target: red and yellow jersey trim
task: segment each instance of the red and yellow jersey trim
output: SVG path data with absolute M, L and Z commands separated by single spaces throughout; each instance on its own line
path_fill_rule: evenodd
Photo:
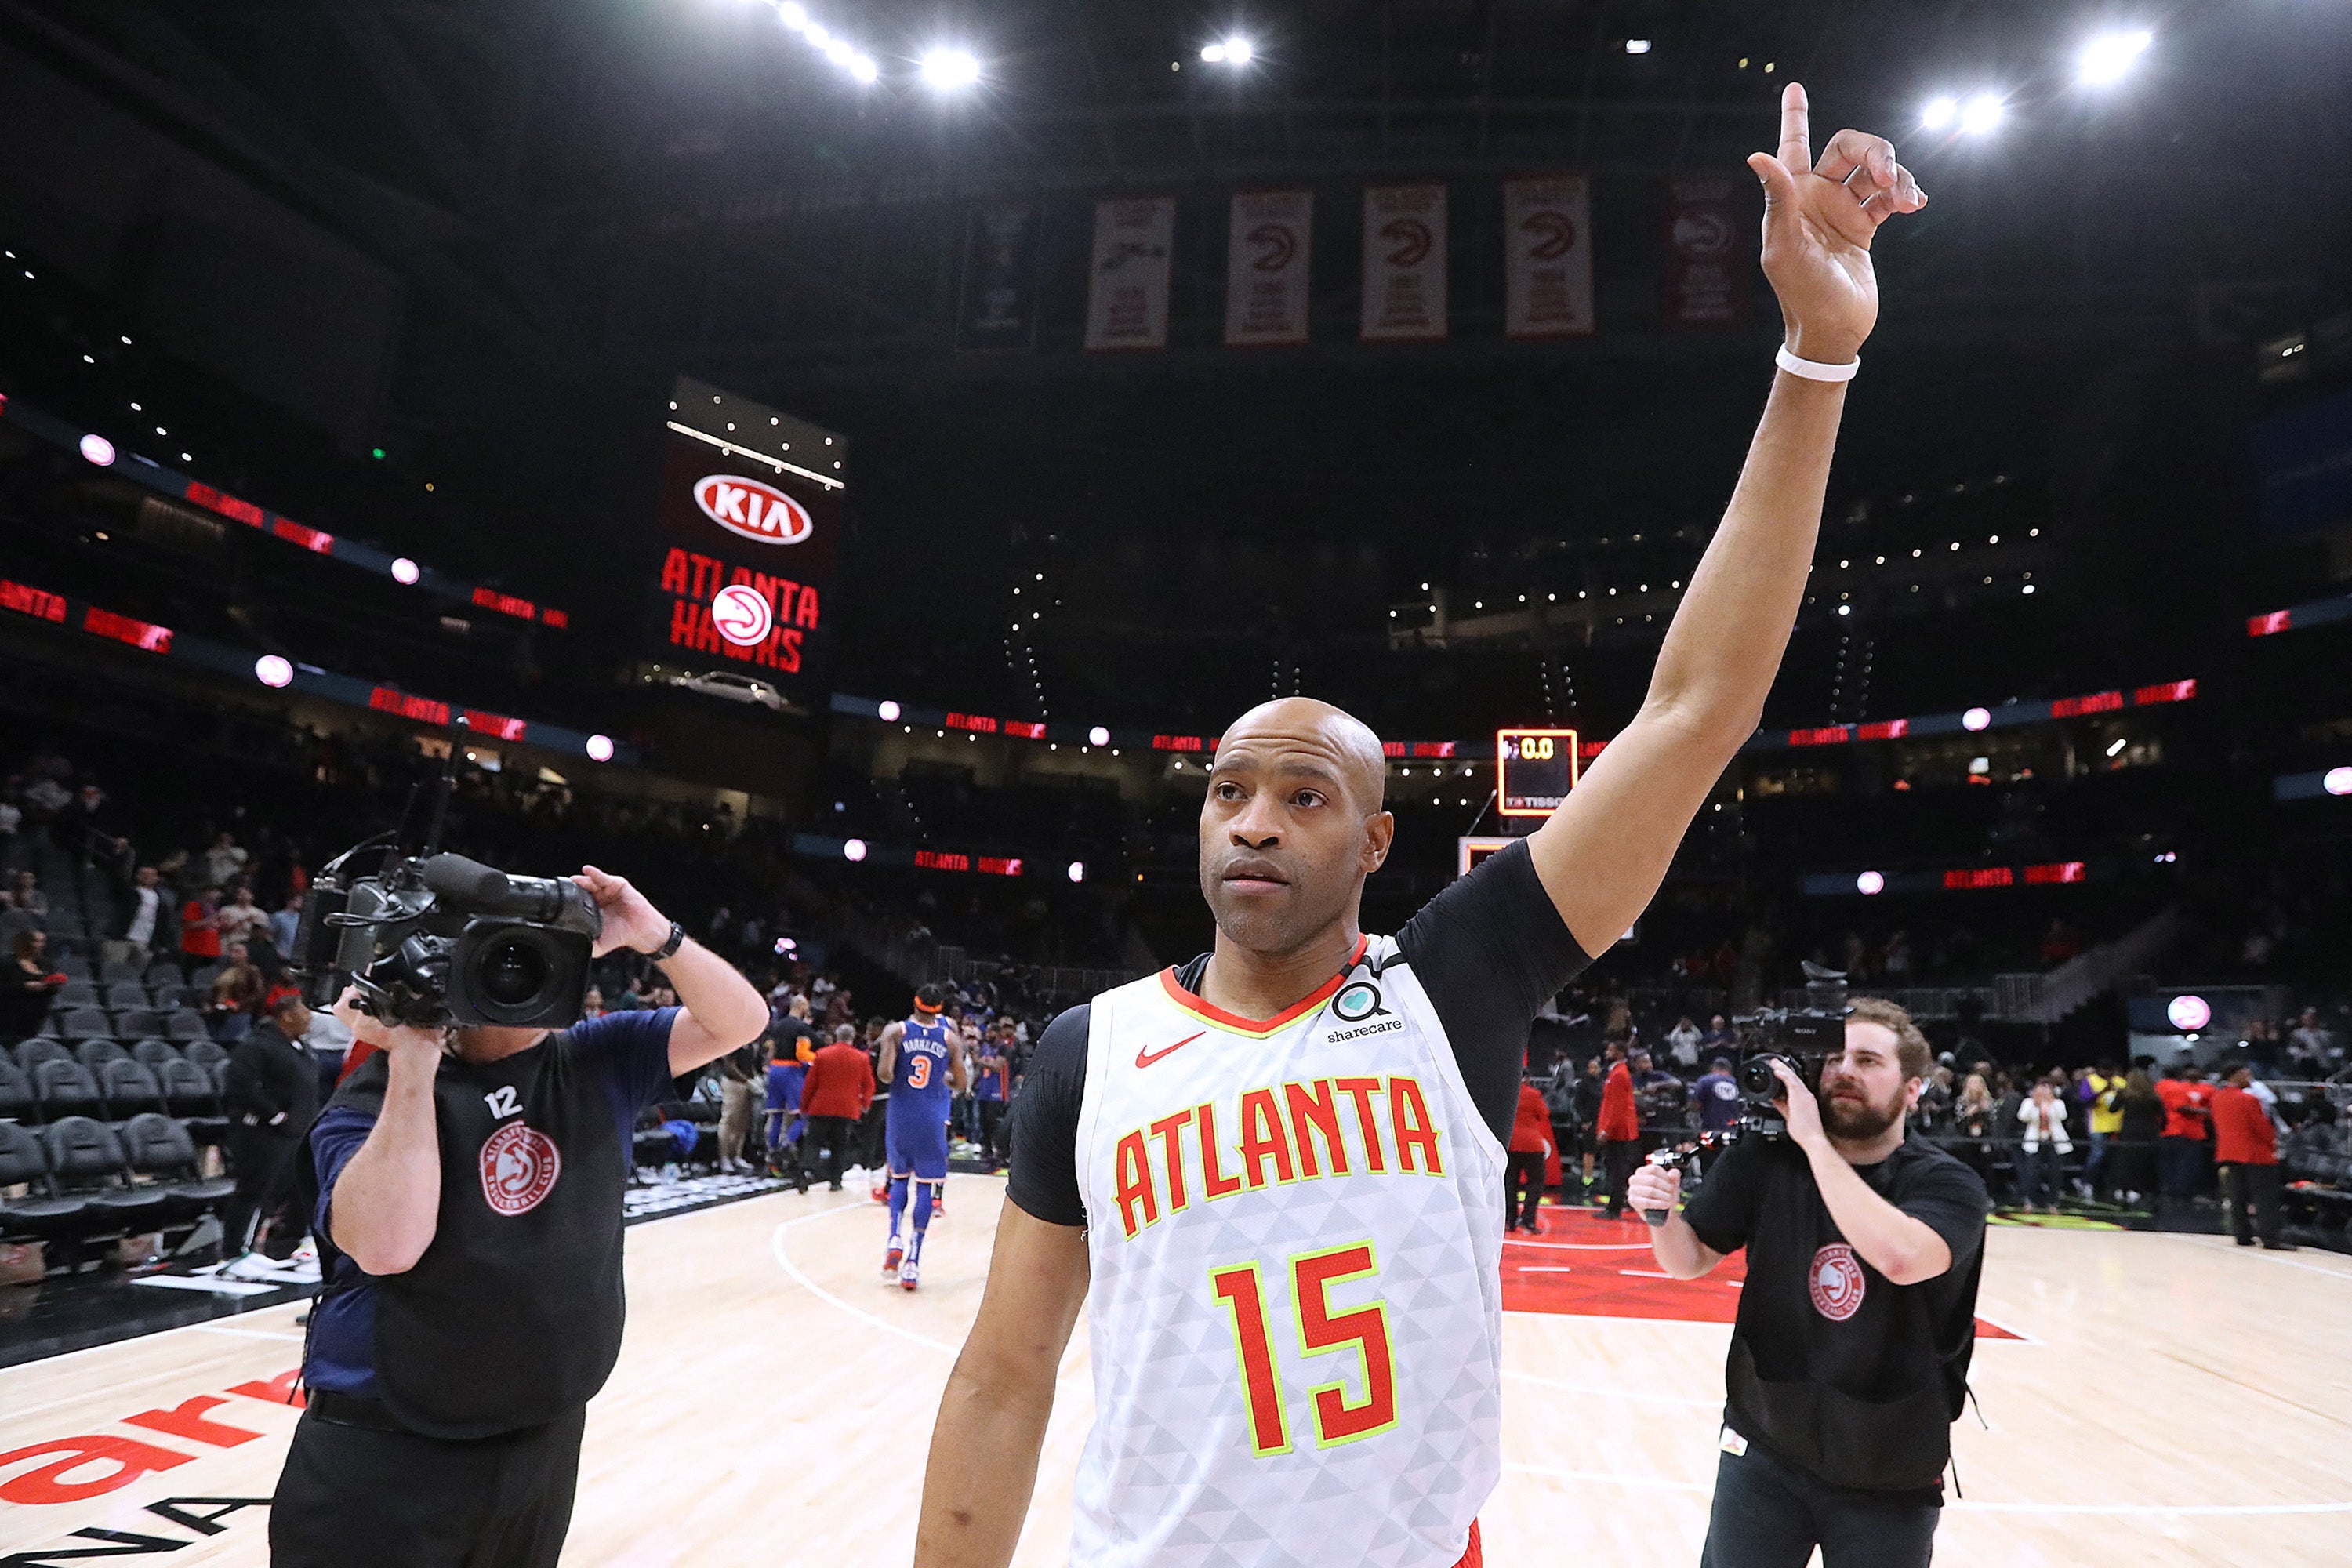
M 1360 934 L 1347 963 L 1314 992 L 1269 1020 L 1250 1019 L 1214 1006 L 1181 986 L 1175 965 L 1164 969 L 1160 974 L 1162 989 L 1169 1000 L 1191 1016 L 1222 1030 L 1255 1039 L 1269 1038 L 1320 1007 L 1339 991 L 1349 973 L 1361 961 L 1369 946 L 1369 938 Z

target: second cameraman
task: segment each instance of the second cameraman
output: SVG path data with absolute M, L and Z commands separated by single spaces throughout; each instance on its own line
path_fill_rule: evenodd
M 684 1075 L 758 1037 L 768 1024 L 765 1001 L 727 962 L 690 941 L 625 879 L 586 867 L 575 880 L 602 912 L 596 953 L 627 946 L 661 962 L 682 1005 L 604 1015 L 560 1032 L 527 1027 L 419 1028 L 352 1015 L 355 1035 L 380 1050 L 343 1081 L 309 1135 L 319 1195 L 313 1226 L 328 1272 L 303 1361 L 309 1398 L 273 1501 L 271 1559 L 282 1568 L 538 1568 L 555 1564 L 570 1522 L 586 1405 L 613 1368 L 624 1333 L 623 1205 L 635 1114 Z
M 1819 1545 L 1825 1568 L 1910 1568 L 1929 1563 L 1949 1447 L 1949 1425 L 1962 1408 L 1990 1195 L 1973 1171 L 1928 1144 L 1906 1141 L 1906 1117 L 1932 1065 L 1927 1042 L 1906 1013 L 1888 1001 L 1858 999 L 1846 1017 L 1843 1052 L 1823 1058 L 1818 1098 L 1780 1061 L 1785 1138 L 1743 1137 L 1712 1169 L 1685 1212 L 1675 1215 L 1680 1172 L 1645 1165 L 1630 1183 L 1633 1205 L 1670 1215 L 1651 1238 L 1660 1267 L 1676 1279 L 1696 1279 L 1745 1247 L 1748 1265 L 1726 1372 L 1727 1395 L 1713 1511 L 1702 1559 L 1704 1568 L 1800 1563 Z

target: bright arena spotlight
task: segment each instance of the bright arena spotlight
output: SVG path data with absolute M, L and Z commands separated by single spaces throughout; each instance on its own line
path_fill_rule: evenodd
M 2109 31 L 2095 36 L 2082 47 L 2077 58 L 2077 80 L 2084 86 L 2106 86 L 2117 81 L 2131 72 L 2141 56 L 2150 47 L 2154 37 L 2148 28 Z
M 968 49 L 959 47 L 938 47 L 925 51 L 919 62 L 919 75 L 926 86 L 938 92 L 951 92 L 968 89 L 977 84 L 982 74 L 978 58 Z
M 1930 131 L 1944 131 L 1949 129 L 1959 117 L 1960 108 L 1958 99 L 1949 95 L 1938 95 L 1928 100 L 1921 113 L 1921 127 Z
M 2006 118 L 2006 105 L 1999 94 L 1987 91 L 1974 94 L 1959 108 L 1958 128 L 1964 134 L 1986 135 L 1998 129 Z
M 1247 37 L 1237 35 L 1202 46 L 1200 58 L 1206 63 L 1240 67 L 1248 64 L 1255 57 L 1255 46 Z

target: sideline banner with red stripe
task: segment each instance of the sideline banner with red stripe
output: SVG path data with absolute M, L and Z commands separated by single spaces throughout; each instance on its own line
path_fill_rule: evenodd
M 1085 345 L 1088 351 L 1164 349 L 1167 345 L 1171 273 L 1176 203 L 1172 197 L 1111 199 L 1097 203 Z
M 1506 336 L 1514 339 L 1534 339 L 1592 334 L 1595 331 L 1589 184 L 1582 175 L 1510 179 L 1504 185 L 1506 261 Z
M 1442 341 L 1447 337 L 1447 188 L 1442 184 L 1368 186 L 1364 191 L 1363 281 L 1360 337 L 1366 342 Z
M 1228 346 L 1299 345 L 1309 341 L 1310 251 L 1313 194 L 1311 190 L 1273 190 L 1235 194 L 1230 206 L 1226 309 L 1223 342 Z

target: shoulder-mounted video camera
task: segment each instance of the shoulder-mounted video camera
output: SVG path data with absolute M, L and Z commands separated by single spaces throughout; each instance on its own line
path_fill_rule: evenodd
M 438 785 L 431 829 L 422 849 L 406 853 L 394 832 L 362 842 L 330 863 L 310 887 L 295 944 L 305 1000 L 314 1009 L 331 1007 L 347 985 L 357 985 L 359 1010 L 395 1025 L 564 1028 L 582 1016 L 594 939 L 601 933 L 602 912 L 590 896 L 569 879 L 512 876 L 454 853 L 436 852 L 455 766 L 455 746 Z M 344 868 L 356 858 L 380 847 L 382 866 L 374 875 L 354 876 Z
M 1769 1138 L 1786 1136 L 1787 1124 L 1775 1103 L 1786 1089 L 1773 1069 L 1776 1063 L 1788 1067 L 1808 1090 L 1818 1095 L 1824 1061 L 1844 1049 L 1844 1022 L 1850 1012 L 1846 975 L 1807 961 L 1801 964 L 1807 980 L 1805 1004 L 1801 1009 L 1764 1009 L 1738 1020 L 1748 1028 L 1736 1076 L 1744 1105 L 1738 1130 Z

